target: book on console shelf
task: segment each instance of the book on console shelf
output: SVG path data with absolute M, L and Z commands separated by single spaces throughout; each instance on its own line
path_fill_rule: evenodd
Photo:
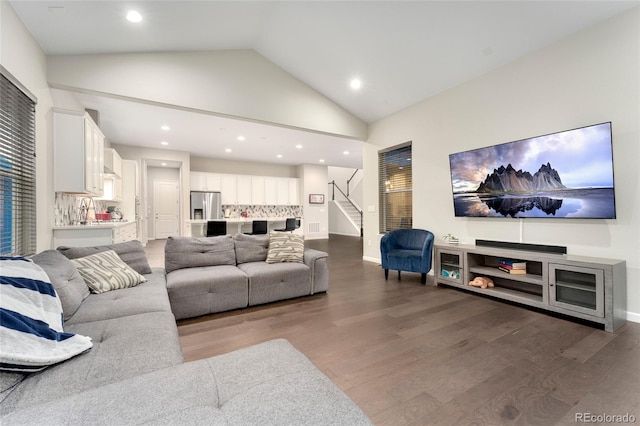
M 512 274 L 522 274 L 522 275 L 526 274 L 526 268 L 509 268 L 502 265 L 501 265 L 497 268 L 500 270 L 507 273 Z
M 512 259 L 504 258 L 500 258 L 499 261 L 500 264 L 503 265 L 515 268 L 526 268 L 526 266 L 527 262 L 525 261 Z

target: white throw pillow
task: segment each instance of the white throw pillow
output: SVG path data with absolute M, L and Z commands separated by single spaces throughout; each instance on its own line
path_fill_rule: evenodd
M 302 235 L 283 232 L 271 231 L 269 239 L 269 247 L 266 262 L 269 263 L 292 262 L 303 263 L 304 249 L 304 240 Z
M 72 260 L 78 271 L 92 292 L 97 293 L 102 293 L 113 290 L 126 288 L 135 286 L 141 283 L 146 282 L 146 278 L 134 270 L 121 260 L 114 250 L 109 250 L 84 257 Z

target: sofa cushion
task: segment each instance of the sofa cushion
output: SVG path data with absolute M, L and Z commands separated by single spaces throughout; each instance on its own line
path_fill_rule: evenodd
M 94 347 L 88 352 L 29 376 L 13 389 L 0 406 L 0 413 L 5 413 L 51 401 L 57 403 L 59 399 L 112 383 L 118 382 L 138 375 L 183 363 L 180 344 L 174 317 L 171 313 L 155 312 L 101 321 L 73 325 L 67 327 L 69 331 L 89 336 L 93 339 Z M 107 399 L 101 402 L 109 406 Z M 138 398 L 131 398 L 131 402 Z M 54 424 L 48 420 L 47 424 Z
M 39 371 L 49 366 L 69 359 L 90 349 L 92 345 L 90 338 L 63 331 L 62 306 L 45 271 L 31 260 L 23 257 L 1 257 L 0 262 L 0 369 L 8 371 L 19 371 L 30 372 Z
M 65 326 L 86 322 L 98 321 L 152 312 L 163 312 L 172 313 L 166 288 L 166 280 L 163 268 L 152 268 L 153 273 L 144 275 L 146 282 L 131 288 L 121 289 L 98 294 L 91 294 L 82 304 L 74 316 L 66 322 Z
M 126 288 L 135 286 L 146 281 L 145 277 L 138 273 L 121 260 L 113 250 L 96 253 L 85 257 L 72 260 L 78 271 L 93 293 L 102 293 L 113 290 Z
M 114 244 L 89 247 L 67 247 L 61 246 L 56 249 L 70 259 L 85 257 L 89 255 L 108 250 L 114 250 L 124 262 L 140 274 L 149 274 L 151 271 L 142 243 L 135 240 Z
M 237 234 L 233 237 L 234 240 L 237 264 L 250 262 L 265 261 L 267 257 L 269 246 L 269 235 L 266 234 L 262 235 L 255 235 Z
M 12 413 L 0 421 L 12 425 L 30 425 L 35 421 L 50 424 L 85 425 L 154 424 L 205 425 L 373 425 L 357 405 L 301 353 L 285 340 L 279 339 L 262 343 L 225 354 L 134 377 L 120 383 L 116 383 L 84 393 Z
M 165 244 L 165 269 L 167 273 L 179 269 L 205 266 L 228 265 L 235 265 L 236 261 L 234 244 L 232 235 L 224 235 L 226 236 L 206 237 L 169 237 Z
M 274 231 L 272 231 L 269 236 L 269 247 L 266 262 L 269 263 L 294 262 L 303 263 L 304 241 L 303 236 L 297 234 Z
M 249 278 L 249 305 L 255 305 L 307 295 L 311 295 L 311 270 L 307 265 L 300 263 L 290 263 L 286 262 L 273 264 L 269 264 L 265 262 L 253 262 L 238 265 L 238 268 L 242 270 Z
M 68 258 L 56 250 L 47 250 L 32 257 L 32 260 L 42 268 L 47 274 L 53 285 L 62 305 L 64 317 L 65 321 L 71 318 L 77 311 L 84 299 L 88 297 L 90 293 L 89 288 L 79 274 L 75 266 Z
M 167 289 L 172 311 L 177 319 L 187 318 L 246 307 L 248 303 L 248 285 L 247 276 L 237 267 L 230 265 L 219 265 L 182 269 L 173 271 L 167 275 Z

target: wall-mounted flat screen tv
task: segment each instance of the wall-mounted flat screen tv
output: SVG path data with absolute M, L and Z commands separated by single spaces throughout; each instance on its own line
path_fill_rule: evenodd
M 452 154 L 449 155 L 455 217 L 567 218 L 611 219 L 616 217 L 615 205 L 611 121 L 589 126 Z

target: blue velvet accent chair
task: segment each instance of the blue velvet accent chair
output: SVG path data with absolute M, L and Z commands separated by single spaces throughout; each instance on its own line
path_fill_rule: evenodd
M 381 260 L 381 265 L 385 272 L 385 279 L 388 279 L 388 269 L 397 270 L 399 280 L 401 271 L 421 273 L 421 280 L 422 284 L 426 284 L 426 275 L 431 270 L 432 264 L 432 256 L 434 240 L 434 234 L 429 231 L 421 229 L 400 229 L 387 232 L 380 240 Z

